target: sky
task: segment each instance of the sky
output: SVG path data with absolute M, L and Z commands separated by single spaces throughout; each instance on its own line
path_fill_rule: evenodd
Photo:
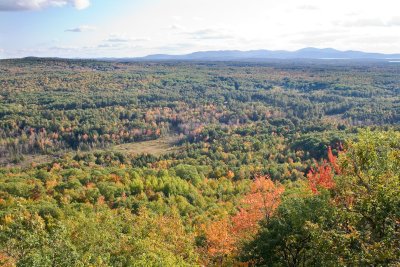
M 135 57 L 153 54 L 184 54 L 196 51 L 219 50 L 253 50 L 258 49 L 281 50 L 297 50 L 305 47 L 330 48 L 341 50 L 353 50 L 388 53 L 400 53 L 400 0 L 213 0 L 0 0 L 0 58 L 10 58 L 30 56 L 82 58 L 105 57 Z

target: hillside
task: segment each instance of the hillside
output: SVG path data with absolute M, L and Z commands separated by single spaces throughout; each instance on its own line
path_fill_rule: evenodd
M 379 61 L 336 61 L 280 60 L 269 62 L 115 62 L 32 57 L 0 61 L 0 266 L 249 266 L 395 266 L 400 263 L 400 234 L 398 221 L 400 217 L 400 135 L 400 65 Z M 322 53 L 337 53 L 329 50 Z

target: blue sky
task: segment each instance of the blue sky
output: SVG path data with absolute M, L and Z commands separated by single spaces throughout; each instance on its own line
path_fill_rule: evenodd
M 400 1 L 396 0 L 364 1 L 360 0 L 340 0 L 332 1 L 308 0 L 123 0 L 0 0 L 0 58 L 31 56 L 84 57 L 130 57 L 158 53 L 181 54 L 195 51 L 237 49 L 241 50 L 262 49 L 279 49 L 294 50 L 305 47 L 331 47 L 342 50 L 356 50 L 391 53 L 400 53 Z

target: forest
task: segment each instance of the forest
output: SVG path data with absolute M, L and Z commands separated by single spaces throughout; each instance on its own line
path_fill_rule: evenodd
M 0 60 L 0 266 L 289 266 L 400 266 L 400 65 L 381 61 L 277 60 L 269 62 L 199 62 L 191 61 L 123 62 L 29 57 L 21 59 Z

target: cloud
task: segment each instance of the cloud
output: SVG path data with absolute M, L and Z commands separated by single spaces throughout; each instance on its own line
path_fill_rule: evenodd
M 118 43 L 123 42 L 130 42 L 131 40 L 130 38 L 116 37 L 112 37 L 108 39 L 105 41 L 110 42 Z
M 75 0 L 74 2 L 73 0 L 74 7 L 79 10 L 82 10 L 90 6 L 90 1 L 88 0 Z
M 69 5 L 74 7 L 79 10 L 85 9 L 90 6 L 90 0 L 0 0 L 0 11 L 22 11 L 37 10 L 41 10 L 45 8 L 54 7 L 63 7 Z
M 101 49 L 104 51 L 104 49 L 110 50 L 114 49 L 138 49 L 140 46 L 141 48 L 140 43 L 145 42 L 150 40 L 150 39 L 142 37 L 137 38 L 133 38 L 125 34 L 117 33 L 113 33 L 115 34 L 110 34 L 108 38 L 102 41 L 102 43 L 98 44 L 96 48 Z
M 96 27 L 88 25 L 82 25 L 80 26 L 79 26 L 75 28 L 66 29 L 65 32 L 73 32 L 78 33 L 92 31 L 96 30 Z
M 302 34 L 298 36 L 295 35 L 294 38 L 290 38 L 291 43 L 299 44 L 301 46 L 319 46 L 323 45 L 328 47 L 335 43 L 336 40 L 344 39 L 345 35 L 346 34 L 332 33 L 323 33 L 319 34 Z
M 120 47 L 126 45 L 123 43 L 102 43 L 104 44 L 100 44 L 96 47 L 101 48 L 111 48 Z
M 182 20 L 182 17 L 180 16 L 172 16 L 172 19 L 178 21 Z
M 341 23 L 342 26 L 351 27 L 380 27 L 385 26 L 385 24 L 381 19 L 377 18 L 362 18 L 358 19 Z
M 170 53 L 183 53 L 187 51 L 192 50 L 196 47 L 196 44 L 192 43 L 174 43 L 172 44 L 167 44 L 162 46 L 156 47 L 155 48 L 157 52 Z
M 386 25 L 389 26 L 400 26 L 400 16 L 396 16 L 398 17 L 393 17 L 386 22 Z
M 169 29 L 176 30 L 185 30 L 185 27 L 178 24 L 174 24 L 170 26 L 169 25 Z
M 78 52 L 89 53 L 95 51 L 96 51 L 99 46 L 92 45 L 84 46 L 71 46 L 67 45 L 65 46 L 61 45 L 59 46 L 54 46 L 46 48 L 41 48 L 41 51 L 44 52 L 50 51 L 56 53 L 54 54 L 61 53 L 74 53 Z
M 50 49 L 48 50 L 61 51 L 73 51 L 78 49 L 78 47 L 74 46 L 53 46 L 48 48 Z
M 301 5 L 297 7 L 298 9 L 303 10 L 318 10 L 318 7 L 313 5 Z
M 365 35 L 359 36 L 353 36 L 349 37 L 347 41 L 348 43 L 359 44 L 371 43 L 375 45 L 383 45 L 387 44 L 391 45 L 400 43 L 400 38 L 399 36 L 387 35 L 383 34 L 385 35 L 377 35 L 363 36 Z
M 192 39 L 194 39 L 201 40 L 199 39 L 206 40 L 212 40 L 231 39 L 235 39 L 235 36 L 229 34 L 221 30 L 211 29 L 203 29 L 199 30 L 191 32 L 186 32 L 185 34 L 189 35 Z
M 136 42 L 140 42 L 149 41 L 149 39 L 147 38 L 142 37 L 136 38 L 129 37 L 124 34 L 111 34 L 108 39 L 104 40 L 107 42 L 119 43 Z
M 192 18 L 194 19 L 192 20 L 197 21 L 202 21 L 206 20 L 202 17 L 196 16 Z
M 361 18 L 354 20 L 347 21 L 339 23 L 335 23 L 338 25 L 348 27 L 387 27 L 400 26 L 400 16 L 395 16 L 397 17 L 392 17 L 386 20 L 383 20 L 379 18 Z
M 104 44 L 100 44 L 96 47 L 98 50 L 105 51 L 117 50 L 122 51 L 129 51 L 133 49 L 143 48 L 140 46 L 129 43 L 102 43 Z

